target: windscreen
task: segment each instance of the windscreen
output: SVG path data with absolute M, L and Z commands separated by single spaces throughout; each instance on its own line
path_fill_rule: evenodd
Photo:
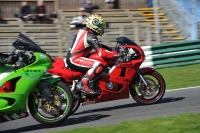
M 29 51 L 36 52 L 47 53 L 35 43 L 30 39 L 26 36 L 20 33 L 18 37 L 14 43 L 13 44 L 13 45 L 16 49 Z
M 136 43 L 126 37 L 120 37 L 116 39 L 117 43 L 119 43 L 121 45 L 138 45 Z

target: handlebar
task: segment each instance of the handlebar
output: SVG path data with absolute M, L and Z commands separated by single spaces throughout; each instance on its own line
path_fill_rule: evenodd
M 132 47 L 126 46 L 118 46 L 116 49 L 116 50 L 118 54 L 118 61 L 121 62 L 127 62 L 132 60 L 139 59 L 141 54 L 140 53 L 137 49 L 134 49 L 138 46 L 130 46 Z

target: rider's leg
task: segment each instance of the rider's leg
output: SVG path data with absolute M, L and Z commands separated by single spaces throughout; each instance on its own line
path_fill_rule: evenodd
M 90 80 L 93 79 L 95 79 L 97 75 L 98 75 L 103 72 L 104 68 L 104 66 L 100 63 L 95 62 L 94 67 L 88 70 L 84 76 L 83 75 L 82 82 L 82 88 L 84 88 L 84 90 L 82 90 L 86 93 L 89 93 L 94 94 L 95 93 L 93 89 L 92 91 L 91 87 L 90 89 L 88 85 Z
M 78 71 L 86 71 L 86 74 L 83 76 L 82 81 L 79 85 L 80 86 L 79 89 L 83 92 L 90 94 L 94 94 L 95 93 L 92 89 L 88 87 L 88 84 L 91 79 L 95 79 L 97 75 L 98 75 L 103 72 L 104 68 L 104 66 L 101 62 L 96 60 L 90 59 L 84 57 L 80 57 L 75 59 L 70 59 L 70 61 L 68 63 L 69 67 L 72 68 L 76 69 Z

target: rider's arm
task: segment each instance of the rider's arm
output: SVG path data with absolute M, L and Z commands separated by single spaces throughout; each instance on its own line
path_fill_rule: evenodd
M 94 48 L 98 53 L 98 55 L 104 58 L 113 58 L 118 56 L 117 53 L 118 52 L 113 51 L 109 51 L 103 48 L 100 43 L 99 43 L 96 35 L 88 33 L 87 36 L 87 40 L 88 44 Z

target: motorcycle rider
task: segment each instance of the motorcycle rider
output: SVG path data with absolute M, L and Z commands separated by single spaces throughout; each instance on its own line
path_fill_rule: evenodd
M 104 20 L 101 16 L 97 15 L 90 15 L 86 20 L 86 29 L 79 29 L 75 36 L 71 46 L 67 54 L 66 61 L 68 65 L 72 70 L 81 71 L 87 71 L 85 75 L 83 76 L 82 80 L 78 85 L 78 90 L 83 92 L 88 95 L 92 94 L 96 94 L 93 89 L 89 88 L 88 84 L 91 79 L 95 79 L 97 75 L 98 75 L 103 72 L 105 65 L 100 62 L 100 61 L 92 59 L 87 58 L 87 56 L 92 50 L 94 48 L 100 57 L 105 58 L 111 59 L 115 59 L 119 56 L 118 55 L 116 51 L 109 51 L 102 47 L 102 46 L 98 41 L 97 35 L 98 36 L 102 36 L 104 33 L 106 25 Z

